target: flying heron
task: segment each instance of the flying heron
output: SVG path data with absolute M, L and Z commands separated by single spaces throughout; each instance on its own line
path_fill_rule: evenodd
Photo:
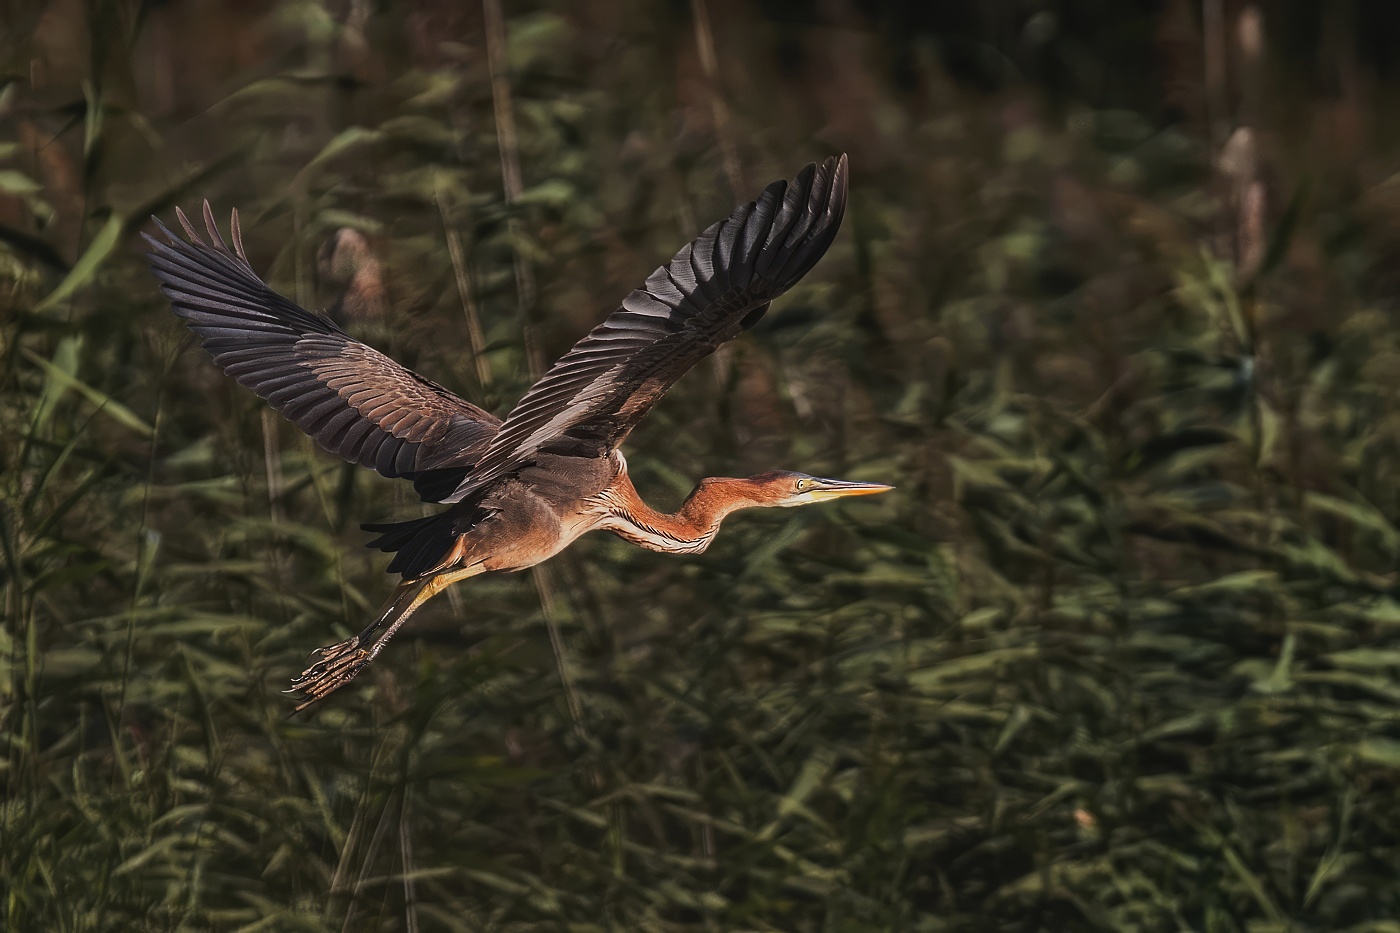
M 618 446 L 652 406 L 697 362 L 759 321 L 769 306 L 817 263 L 837 234 L 847 200 L 848 169 L 845 155 L 803 169 L 792 181 L 778 181 L 684 247 L 541 377 L 503 421 L 351 337 L 328 317 L 309 312 L 269 288 L 246 260 L 237 212 L 232 213 L 230 250 L 204 202 L 207 244 L 179 209 L 185 240 L 156 220 L 169 244 L 148 237 L 151 266 L 167 299 L 225 373 L 252 390 L 331 452 L 390 477 L 410 479 L 423 501 L 448 506 L 430 517 L 361 527 L 379 534 L 368 546 L 394 554 L 387 570 L 403 578 L 377 617 L 355 637 L 314 651 L 311 664 L 290 685 L 304 709 L 350 681 L 375 658 L 416 608 L 454 582 L 488 571 L 518 571 L 547 560 L 588 531 L 603 529 L 650 550 L 673 553 L 703 553 L 728 514 L 743 508 L 799 506 L 841 497 L 886 492 L 888 485 L 819 478 L 787 471 L 702 480 L 675 514 L 664 514 L 640 500 Z

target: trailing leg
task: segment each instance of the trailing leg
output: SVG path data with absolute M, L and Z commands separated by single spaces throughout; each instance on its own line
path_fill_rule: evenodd
M 293 711 L 299 712 L 314 704 L 350 681 L 380 653 L 388 642 L 419 606 L 454 582 L 483 572 L 483 567 L 477 565 L 439 573 L 432 576 L 402 582 L 373 622 L 357 635 L 340 643 L 320 648 L 313 653 L 314 662 L 294 679 L 286 693 L 301 693 L 306 698 Z

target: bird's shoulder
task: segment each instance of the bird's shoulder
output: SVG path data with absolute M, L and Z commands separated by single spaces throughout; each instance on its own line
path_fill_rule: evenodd
M 553 452 L 542 452 L 530 463 L 513 474 L 512 483 L 561 511 L 565 511 L 599 495 L 612 484 L 623 467 L 620 456 L 610 453 L 581 455 Z

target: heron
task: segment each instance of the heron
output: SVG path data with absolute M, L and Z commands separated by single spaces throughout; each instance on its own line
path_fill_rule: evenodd
M 150 265 L 168 302 L 226 374 L 254 392 L 330 452 L 389 477 L 410 480 L 422 501 L 446 507 L 422 518 L 361 526 L 377 536 L 367 545 L 393 555 L 387 569 L 402 578 L 379 614 L 357 636 L 313 651 L 309 666 L 291 682 L 301 711 L 348 683 L 379 655 L 393 636 L 422 604 L 454 583 L 486 572 L 523 570 L 549 559 L 588 531 L 607 531 L 646 549 L 677 555 L 705 552 L 726 516 L 740 509 L 795 506 L 886 492 L 891 485 L 823 478 L 790 471 L 702 479 L 674 514 L 647 505 L 634 489 L 620 445 L 645 414 L 695 364 L 750 327 L 824 255 L 836 236 L 848 199 L 848 161 L 842 154 L 774 183 L 681 249 L 538 379 L 503 420 L 351 337 L 332 318 L 306 310 L 270 288 L 249 264 L 236 209 L 225 242 L 207 200 L 202 207 L 208 242 L 177 207 L 183 239 L 153 217 L 166 242 L 146 234 Z

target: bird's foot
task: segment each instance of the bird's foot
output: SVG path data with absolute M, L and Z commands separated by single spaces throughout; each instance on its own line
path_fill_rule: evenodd
M 301 694 L 305 699 L 294 710 L 299 712 L 314 704 L 350 681 L 374 658 L 376 652 L 362 646 L 362 636 L 356 636 L 342 642 L 317 649 L 312 653 L 313 663 L 292 680 L 290 688 L 284 692 Z

